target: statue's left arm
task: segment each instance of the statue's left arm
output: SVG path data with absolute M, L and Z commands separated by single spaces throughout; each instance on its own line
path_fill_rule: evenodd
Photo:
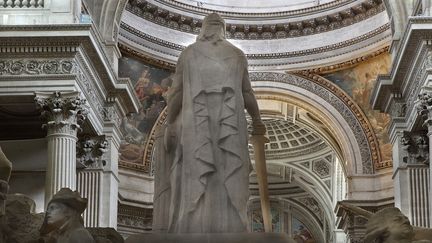
M 261 135 L 265 134 L 265 127 L 261 120 L 261 118 L 257 101 L 250 83 L 247 67 L 247 61 L 246 64 L 244 71 L 242 83 L 242 91 L 244 102 L 245 107 L 252 119 L 253 134 L 257 135 Z

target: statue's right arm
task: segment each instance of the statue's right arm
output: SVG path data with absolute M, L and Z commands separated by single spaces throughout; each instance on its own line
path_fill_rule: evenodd
M 177 64 L 176 71 L 172 79 L 173 80 L 172 85 L 168 92 L 167 103 L 167 121 L 168 125 L 173 123 L 180 112 L 182 107 L 183 89 L 183 60 L 182 55 L 181 55 Z
M 12 165 L 10 161 L 9 161 L 1 149 L 0 147 L 0 180 L 7 181 L 9 181 L 10 173 L 11 175 Z

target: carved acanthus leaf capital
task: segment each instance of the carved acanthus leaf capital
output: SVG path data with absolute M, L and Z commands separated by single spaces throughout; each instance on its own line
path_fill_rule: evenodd
M 423 125 L 426 126 L 432 126 L 432 93 L 428 92 L 425 92 L 418 95 L 418 99 L 419 103 L 417 105 L 417 111 L 424 121 Z
M 404 134 L 400 141 L 403 154 L 402 159 L 403 162 L 409 164 L 429 164 L 429 150 L 428 137 L 424 134 L 411 134 L 405 131 Z
M 85 136 L 77 142 L 77 166 L 85 168 L 101 168 L 107 163 L 103 159 L 103 155 L 107 152 L 109 148 L 109 144 L 105 137 L 106 136 L 99 136 L 93 137 Z
M 81 129 L 81 125 L 86 118 L 89 111 L 86 100 L 80 97 L 78 92 L 62 93 L 58 92 L 50 93 L 44 93 L 36 92 L 35 102 L 37 107 L 41 112 L 41 116 L 44 121 L 43 128 L 47 126 L 48 134 L 64 133 L 76 136 L 76 132 Z

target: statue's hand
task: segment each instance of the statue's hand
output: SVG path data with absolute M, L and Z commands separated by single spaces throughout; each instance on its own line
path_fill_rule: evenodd
M 261 119 L 254 119 L 252 122 L 252 135 L 265 135 L 266 131 L 266 128 L 264 124 Z

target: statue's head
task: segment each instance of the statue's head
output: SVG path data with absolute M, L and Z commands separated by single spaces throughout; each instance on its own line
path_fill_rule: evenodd
M 44 222 L 41 229 L 41 233 L 47 233 L 62 226 L 67 222 L 71 220 L 77 220 L 82 221 L 81 215 L 87 206 L 87 199 L 81 197 L 77 191 L 73 191 L 68 188 L 62 188 L 56 193 L 48 204 L 45 217 Z
M 224 40 L 225 38 L 225 21 L 216 13 L 211 13 L 205 17 L 203 22 L 201 31 L 197 38 L 198 40 L 203 41 L 209 41 L 215 44 L 219 41 Z
M 413 227 L 411 225 L 408 218 L 397 208 L 386 208 L 379 211 L 372 216 L 369 220 L 366 227 L 366 234 L 364 242 L 377 243 L 408 243 L 412 242 L 414 235 Z

